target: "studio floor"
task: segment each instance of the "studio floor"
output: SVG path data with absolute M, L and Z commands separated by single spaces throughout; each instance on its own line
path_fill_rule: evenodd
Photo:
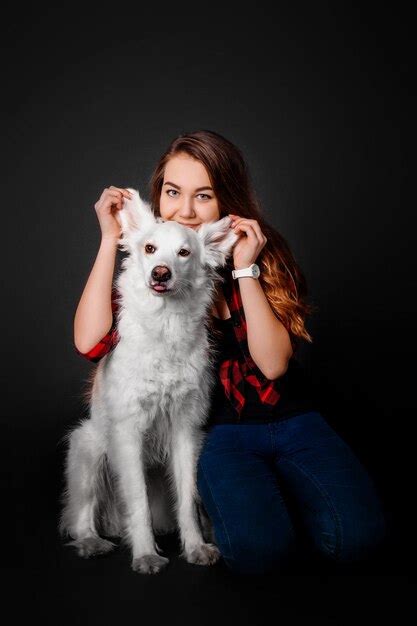
M 400 620 L 410 614 L 412 589 L 410 573 L 404 570 L 400 560 L 393 554 L 395 546 L 389 546 L 371 562 L 342 570 L 316 561 L 312 558 L 300 559 L 286 575 L 272 573 L 259 576 L 241 576 L 231 573 L 222 560 L 209 567 L 189 564 L 179 557 L 179 544 L 176 535 L 159 536 L 158 543 L 170 561 L 166 569 L 157 575 L 140 575 L 130 569 L 130 555 L 127 548 L 120 546 L 110 554 L 90 559 L 82 559 L 55 534 L 50 520 L 42 526 L 43 532 L 29 539 L 30 547 L 23 562 L 8 563 L 6 579 L 14 592 L 8 598 L 14 597 L 11 609 L 15 618 L 42 620 L 42 624 L 76 625 L 111 624 L 143 623 L 149 620 L 155 625 L 176 624 L 263 624 L 272 620 L 302 619 L 309 623 L 332 624 L 351 624 L 359 620 Z

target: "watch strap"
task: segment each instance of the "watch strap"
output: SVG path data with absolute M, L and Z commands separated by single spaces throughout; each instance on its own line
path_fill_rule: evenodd
M 232 275 L 233 279 L 236 279 L 242 277 L 247 277 L 258 278 L 260 273 L 259 268 L 254 262 L 253 264 L 246 268 L 236 269 L 232 270 Z

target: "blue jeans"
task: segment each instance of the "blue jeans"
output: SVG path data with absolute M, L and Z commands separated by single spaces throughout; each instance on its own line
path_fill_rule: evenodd
M 300 550 L 300 540 L 320 558 L 337 563 L 356 563 L 373 553 L 387 535 L 386 517 L 371 477 L 348 445 L 331 427 L 318 411 L 310 411 L 281 421 L 261 424 L 217 424 L 208 432 L 198 461 L 197 484 L 202 503 L 213 525 L 215 539 L 226 565 L 236 573 L 255 574 L 286 567 Z

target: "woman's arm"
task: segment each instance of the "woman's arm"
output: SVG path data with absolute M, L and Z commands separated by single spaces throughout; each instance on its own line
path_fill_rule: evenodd
M 290 336 L 284 325 L 277 318 L 269 304 L 263 289 L 259 281 L 251 277 L 238 277 L 241 298 L 247 325 L 247 335 L 249 351 L 254 362 L 268 379 L 273 380 L 279 378 L 284 375 L 288 367 L 288 362 L 293 352 Z
M 247 339 L 250 355 L 257 366 L 267 379 L 273 380 L 282 376 L 288 368 L 288 362 L 293 353 L 291 338 L 286 328 L 276 316 L 270 305 L 259 281 L 251 277 L 241 277 L 237 279 L 247 326 Z M 232 220 L 230 225 L 234 232 L 242 234 L 233 247 L 233 263 L 235 269 L 245 268 L 256 262 L 257 258 L 267 241 L 257 221 L 253 219 L 242 218 L 233 214 L 229 214 Z
M 74 345 L 78 352 L 83 354 L 87 353 L 98 344 L 103 337 L 108 334 L 113 324 L 112 295 L 112 286 L 117 248 L 117 237 L 103 237 L 100 246 L 96 259 L 85 286 L 74 317 Z

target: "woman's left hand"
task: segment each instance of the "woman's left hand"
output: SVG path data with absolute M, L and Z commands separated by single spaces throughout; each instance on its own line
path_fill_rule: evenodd
M 241 218 L 233 214 L 228 214 L 232 219 L 230 227 L 233 228 L 234 232 L 240 235 L 233 248 L 233 260 L 235 269 L 243 269 L 255 262 L 259 254 L 267 242 L 267 238 L 263 234 L 257 221 L 252 219 L 245 218 Z

